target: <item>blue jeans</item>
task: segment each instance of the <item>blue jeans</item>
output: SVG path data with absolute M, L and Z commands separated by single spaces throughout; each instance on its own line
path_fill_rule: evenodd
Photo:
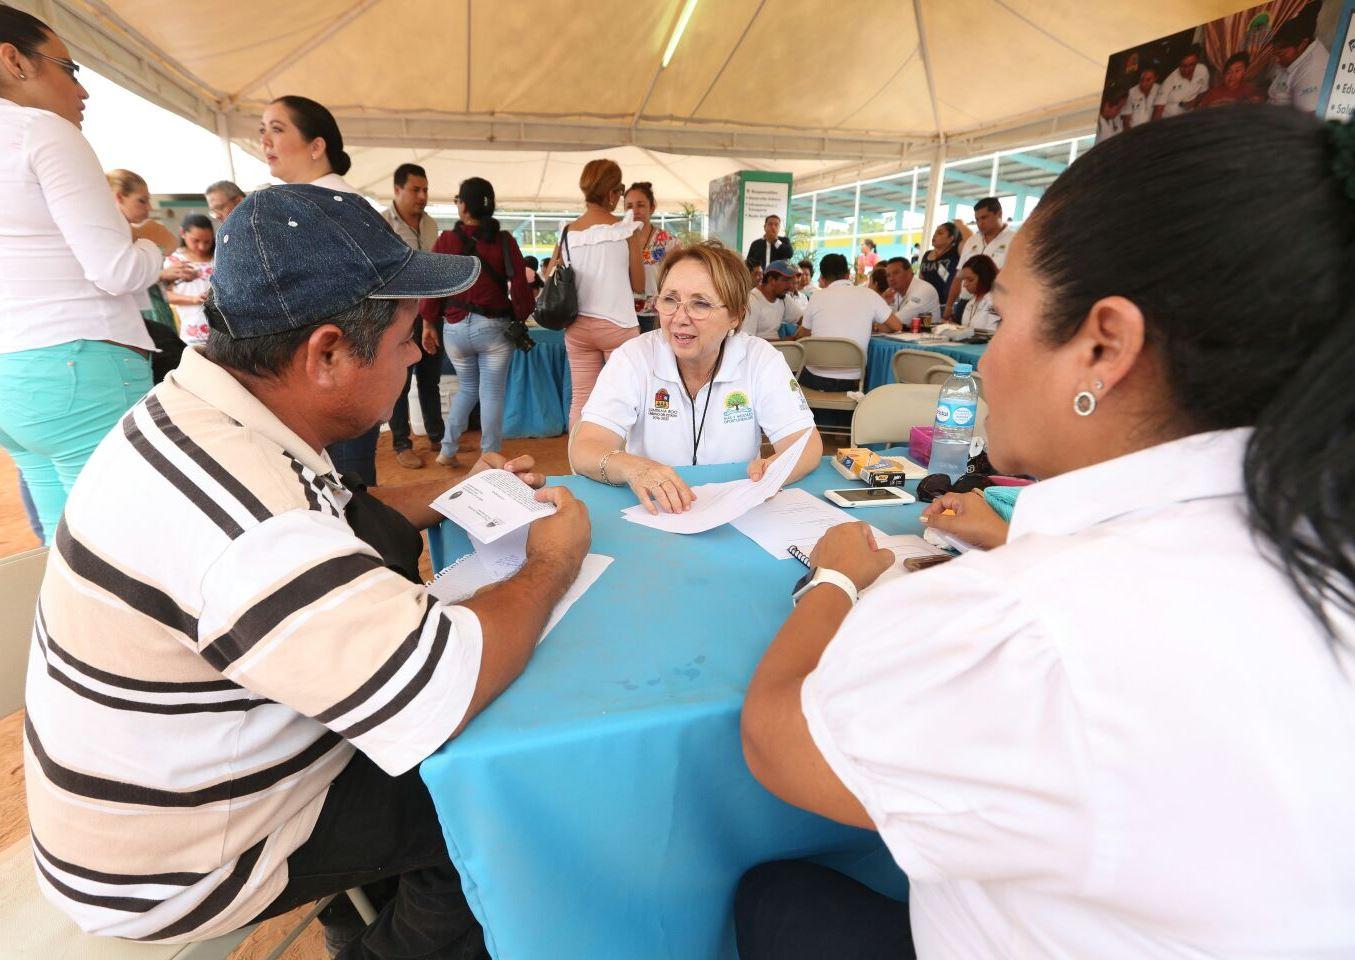
M 482 433 L 481 450 L 487 452 L 501 452 L 505 388 L 508 370 L 514 349 L 504 334 L 505 322 L 470 313 L 461 323 L 444 323 L 444 344 L 458 376 L 458 390 L 451 403 L 441 447 L 443 454 L 454 457 L 475 405 L 479 402 Z
M 152 385 L 150 361 L 132 349 L 98 341 L 78 340 L 43 348 L 0 354 L 0 444 L 12 455 L 35 504 L 46 543 L 51 543 L 68 495 L 82 469 L 97 445 Z

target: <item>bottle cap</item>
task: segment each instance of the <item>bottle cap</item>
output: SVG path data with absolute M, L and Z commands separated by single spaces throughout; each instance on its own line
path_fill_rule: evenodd
M 957 363 L 951 372 L 955 376 L 968 376 L 973 374 L 973 365 L 969 363 Z

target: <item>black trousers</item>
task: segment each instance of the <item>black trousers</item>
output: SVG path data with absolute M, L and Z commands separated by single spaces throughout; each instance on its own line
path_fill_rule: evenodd
M 440 443 L 445 429 L 440 390 L 440 378 L 442 370 L 442 353 L 428 354 L 420 344 L 421 358 L 410 367 L 401 396 L 395 405 L 389 422 L 394 450 L 412 449 L 408 393 L 412 382 L 417 382 L 418 401 L 426 431 L 431 444 L 436 447 Z
M 777 861 L 760 865 L 745 873 L 737 889 L 734 910 L 739 960 L 915 960 L 907 903 L 893 900 L 834 870 L 806 861 Z
M 356 438 L 336 442 L 326 448 L 339 474 L 351 473 L 356 475 L 368 486 L 377 486 L 376 454 L 380 432 L 379 424 Z
M 416 769 L 392 778 L 359 752 L 332 783 L 311 837 L 288 858 L 289 881 L 285 889 L 253 922 L 261 921 L 355 886 L 382 885 L 383 881 L 396 880 L 394 895 L 380 907 L 377 920 L 339 954 L 342 960 L 479 960 L 488 958 L 481 929 L 465 900 L 458 874 L 449 857 L 431 798 Z

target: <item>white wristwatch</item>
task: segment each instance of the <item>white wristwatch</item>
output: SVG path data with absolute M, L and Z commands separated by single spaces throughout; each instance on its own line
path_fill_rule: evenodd
M 792 599 L 795 604 L 808 592 L 816 586 L 823 583 L 827 583 L 837 586 L 845 593 L 853 607 L 858 599 L 858 591 L 850 578 L 838 571 L 828 568 L 816 567 L 810 573 L 805 581 L 792 593 Z

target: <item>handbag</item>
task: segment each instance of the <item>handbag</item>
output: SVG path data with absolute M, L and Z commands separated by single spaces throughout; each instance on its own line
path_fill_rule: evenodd
M 545 280 L 541 295 L 537 301 L 535 312 L 536 321 L 542 327 L 552 330 L 563 330 L 575 321 L 578 315 L 578 295 L 575 274 L 569 262 L 568 226 L 563 229 L 561 240 L 562 261 L 555 264 L 552 273 Z

